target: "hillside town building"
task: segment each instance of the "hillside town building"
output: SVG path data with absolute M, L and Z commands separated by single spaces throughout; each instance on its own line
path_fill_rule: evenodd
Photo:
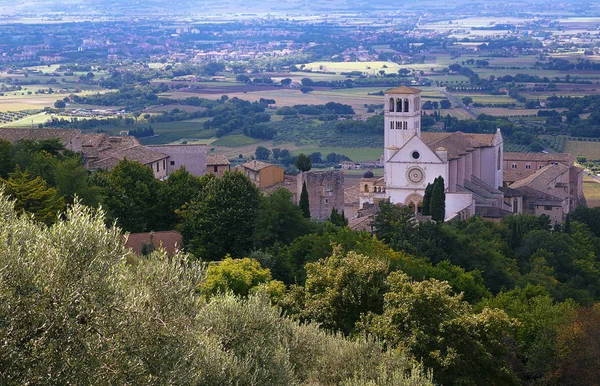
M 236 168 L 245 175 L 258 187 L 262 189 L 284 181 L 284 169 L 280 167 L 264 162 L 256 160 L 252 160 L 236 167 Z
M 41 141 L 43 140 L 58 139 L 66 150 L 82 153 L 85 167 L 89 170 L 111 170 L 123 159 L 138 162 L 150 168 L 157 179 L 164 179 L 171 173 L 183 166 L 194 175 L 203 175 L 206 170 L 206 145 L 174 145 L 144 146 L 133 136 L 111 136 L 105 133 L 83 133 L 79 130 L 49 129 L 28 129 L 24 128 L 12 129 L 0 128 L 0 138 L 10 142 L 14 144 L 21 140 Z
M 381 200 L 388 199 L 392 202 L 412 207 L 416 213 L 421 212 L 425 188 L 439 176 L 443 177 L 445 182 L 446 202 L 445 219 L 466 218 L 478 213 L 478 208 L 495 208 L 499 211 L 508 212 L 502 193 L 499 189 L 503 186 L 503 140 L 500 130 L 493 134 L 441 133 L 421 132 L 421 93 L 419 89 L 402 86 L 385 92 L 384 143 L 384 178 L 375 178 L 370 174 L 365 174 L 360 183 L 360 208 L 375 205 Z
M 214 174 L 218 176 L 223 176 L 224 172 L 230 170 L 230 163 L 226 156 L 222 154 L 211 154 L 206 156 L 206 172 Z

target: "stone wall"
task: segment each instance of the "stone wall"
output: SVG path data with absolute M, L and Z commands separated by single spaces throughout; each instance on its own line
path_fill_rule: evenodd
M 333 208 L 335 208 L 341 213 L 344 209 L 344 175 L 342 171 L 335 171 L 313 172 L 303 172 L 297 176 L 297 197 L 299 198 L 302 188 L 303 182 L 306 182 L 310 208 L 311 218 L 323 221 L 329 217 Z
M 198 176 L 204 175 L 206 172 L 207 159 L 206 154 L 206 145 L 152 145 L 147 148 L 166 154 L 169 156 L 167 168 L 167 175 L 172 173 L 184 165 L 186 170 L 193 175 Z

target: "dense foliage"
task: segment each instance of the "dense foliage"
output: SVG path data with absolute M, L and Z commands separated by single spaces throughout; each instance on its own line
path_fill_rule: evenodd
M 216 385 L 245 384 L 294 384 L 353 385 L 369 383 L 384 385 L 432 385 L 430 377 L 406 354 L 396 351 L 386 351 L 376 342 L 363 338 L 351 340 L 325 332 L 312 325 L 300 324 L 282 316 L 261 293 L 242 299 L 222 294 L 207 300 L 195 292 L 204 282 L 205 272 L 202 265 L 181 254 L 169 259 L 163 252 L 156 252 L 148 259 L 136 259 L 124 245 L 118 228 L 106 229 L 102 215 L 77 204 L 68 211 L 65 217 L 49 228 L 17 213 L 5 195 L 0 192 L 0 253 L 3 267 L 0 271 L 0 314 L 3 322 L 0 326 L 0 376 L 4 384 L 193 384 Z
M 84 373 L 101 383 L 178 383 L 182 379 L 213 383 L 393 385 L 434 383 L 447 385 L 532 384 L 594 384 L 597 380 L 597 330 L 600 277 L 600 231 L 598 208 L 579 208 L 562 224 L 551 227 L 548 218 L 514 214 L 495 224 L 473 216 L 469 221 L 417 222 L 411 209 L 382 202 L 371 233 L 352 231 L 336 210 L 324 224 L 306 219 L 288 191 L 278 190 L 264 196 L 246 176 L 236 172 L 198 178 L 181 169 L 164 181 L 155 180 L 150 169 L 126 160 L 111 171 L 88 175 L 55 171 L 60 164 L 67 170 L 78 170 L 81 161 L 52 142 L 19 144 L 4 154 L 10 165 L 1 186 L 15 198 L 14 204 L 0 197 L 0 292 L 7 301 L 0 305 L 0 315 L 9 324 L 0 324 L 0 376 L 16 385 L 26 378 L 39 382 L 82 383 Z M 140 259 L 124 248 L 115 223 L 129 231 L 179 228 L 188 254 L 168 258 L 160 251 Z M 74 191 L 94 190 L 107 216 L 77 204 L 57 217 L 73 201 L 55 198 L 77 181 Z M 428 190 L 430 212 L 437 193 L 433 183 Z M 431 378 L 415 363 L 421 363 L 433 373 Z M 219 260 L 205 269 L 199 261 Z M 272 149 L 273 156 L 282 157 L 282 149 Z M 35 216 L 19 216 L 22 210 Z M 302 157 L 308 162 L 317 155 Z

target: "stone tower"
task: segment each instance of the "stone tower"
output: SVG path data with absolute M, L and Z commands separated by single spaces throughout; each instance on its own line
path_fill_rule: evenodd
M 342 171 L 328 171 L 314 172 L 310 171 L 299 174 L 297 178 L 297 190 L 298 200 L 302 189 L 302 184 L 306 181 L 311 218 L 323 221 L 329 217 L 333 208 L 335 208 L 341 213 L 344 209 L 344 175 Z
M 387 162 L 397 149 L 402 148 L 405 143 L 412 137 L 416 135 L 420 137 L 421 127 L 421 117 L 420 98 L 421 90 L 414 88 L 403 86 L 385 91 L 385 109 L 384 151 L 385 161 Z

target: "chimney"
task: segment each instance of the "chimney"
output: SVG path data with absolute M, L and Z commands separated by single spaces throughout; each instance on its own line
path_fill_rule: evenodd
M 447 162 L 448 160 L 448 153 L 446 148 L 442 147 L 438 147 L 435 152 L 436 152 L 437 155 L 442 161 Z

